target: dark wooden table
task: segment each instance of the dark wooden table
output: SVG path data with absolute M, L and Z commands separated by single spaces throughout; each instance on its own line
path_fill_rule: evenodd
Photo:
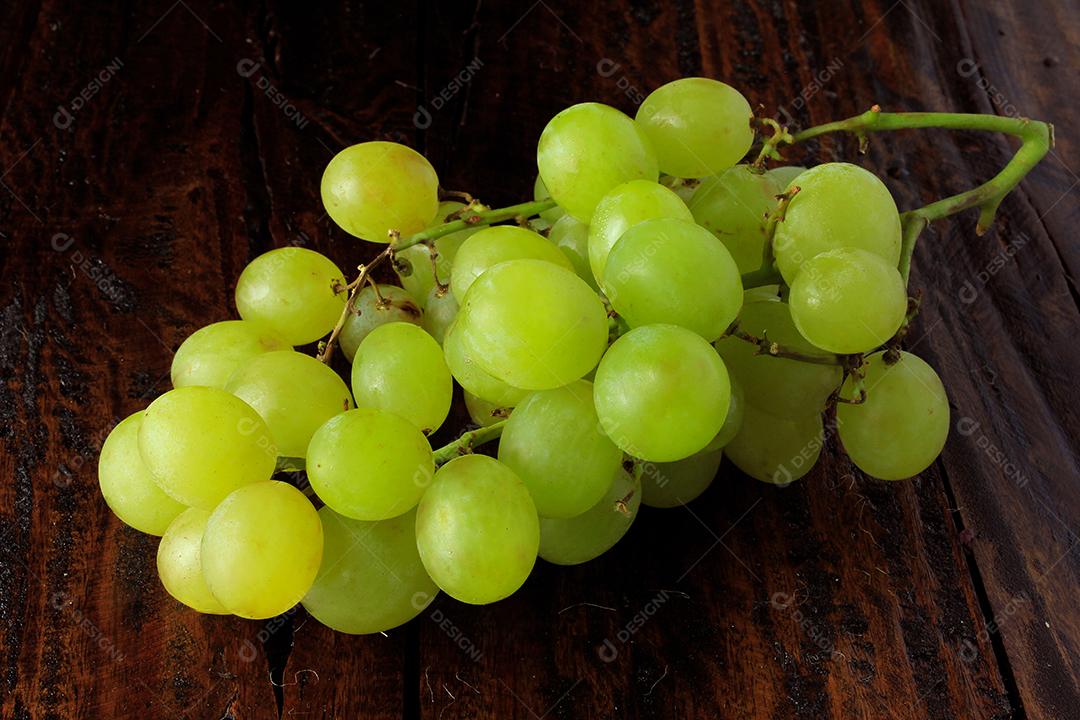
M 322 9 L 315 3 L 150 2 L 112 7 L 48 0 L 5 3 L 0 8 L 0 229 L 3 269 L 0 410 L 0 717 L 17 718 L 932 718 L 1080 718 L 1080 474 L 1076 452 L 1080 421 L 1078 126 L 1080 10 L 1075 2 L 873 0 L 860 4 L 777 0 L 743 3 L 640 0 L 621 6 L 590 2 L 444 3 L 437 9 L 383 2 Z M 926 301 L 908 345 L 938 369 L 949 391 L 955 422 L 945 453 L 920 479 L 892 484 L 866 480 L 830 443 L 811 475 L 785 490 L 748 480 L 727 464 L 708 493 L 687 509 L 643 512 L 625 542 L 601 560 L 568 570 L 541 563 L 520 593 L 492 607 L 469 607 L 442 596 L 424 616 L 387 636 L 353 637 L 331 633 L 299 611 L 265 623 L 197 615 L 177 605 L 159 586 L 154 569 L 155 540 L 120 525 L 98 495 L 95 470 L 99 445 L 112 424 L 167 388 L 171 351 L 196 327 L 233 316 L 232 285 L 247 260 L 270 248 L 300 241 L 349 267 L 370 257 L 374 247 L 345 237 L 324 215 L 318 193 L 319 174 L 333 152 L 356 141 L 381 138 L 406 142 L 429 155 L 447 188 L 468 189 L 494 205 L 512 203 L 531 193 L 536 138 L 549 116 L 573 102 L 600 99 L 631 112 L 642 95 L 667 80 L 696 73 L 728 80 L 770 113 L 802 127 L 859 113 L 875 102 L 890 110 L 941 110 L 1026 115 L 1057 123 L 1058 147 L 1004 203 L 996 230 L 978 239 L 972 213 L 938 224 L 919 244 L 913 283 Z M 925 131 L 877 136 L 863 162 L 882 176 L 905 208 L 965 189 L 996 172 L 1014 148 L 1001 136 Z M 809 146 L 808 162 L 856 157 L 853 141 L 831 139 Z

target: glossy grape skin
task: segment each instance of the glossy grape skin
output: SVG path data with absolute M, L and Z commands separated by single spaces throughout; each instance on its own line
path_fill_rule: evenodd
M 277 452 L 270 429 L 254 409 L 232 394 L 220 389 L 192 386 L 171 390 L 158 398 L 146 409 L 138 434 L 139 454 L 161 489 L 183 504 L 211 510 L 229 493 L 246 484 L 268 480 L 275 469 Z
M 539 213 L 539 217 L 552 226 L 560 219 L 566 215 L 566 211 L 558 205 Z M 534 182 L 533 197 L 535 201 L 550 199 L 551 196 L 546 187 L 541 176 L 538 174 Z
M 608 256 L 612 248 L 627 230 L 643 221 L 662 218 L 671 218 L 692 221 L 693 217 L 683 201 L 671 190 L 655 182 L 643 180 L 636 180 L 619 185 L 601 198 L 589 226 L 588 249 L 590 266 L 599 286 L 604 287 L 604 273 Z
M 709 78 L 689 77 L 669 82 L 650 93 L 638 108 L 636 120 L 653 144 L 661 170 L 668 174 L 685 178 L 699 178 L 717 173 L 740 161 L 753 144 L 754 134 L 750 124 L 753 114 L 749 104 L 739 92 L 727 84 Z
M 885 361 L 883 352 L 867 356 L 864 366 L 866 399 L 862 404 L 838 403 L 837 408 L 838 434 L 852 462 L 868 475 L 885 480 L 898 480 L 915 476 L 931 465 L 943 449 L 949 431 L 950 411 L 947 395 L 938 375 L 929 365 L 915 355 L 901 351 L 898 362 L 890 366 Z M 852 399 L 857 394 L 850 376 L 843 387 L 842 397 Z
M 490 269 L 473 283 L 457 320 L 465 346 L 474 351 L 473 358 L 479 366 L 492 376 L 514 387 L 535 390 L 562 386 L 582 377 L 595 367 L 607 344 L 608 336 L 608 316 L 603 304 L 595 293 L 571 271 L 546 261 L 527 259 L 504 262 Z
M 746 399 L 741 385 L 730 372 L 729 377 L 731 388 L 731 398 L 724 424 L 718 433 L 702 452 L 706 453 L 721 449 L 735 436 L 741 427 Z
M 779 166 L 767 171 L 766 175 L 772 178 L 775 182 L 782 190 L 788 188 L 794 179 L 800 176 L 807 168 L 803 166 Z
M 659 508 L 669 508 L 685 505 L 698 497 L 710 486 L 717 474 L 723 455 L 722 449 L 703 451 L 682 460 L 670 463 L 652 463 L 646 464 L 642 478 L 642 502 L 647 506 Z
M 432 266 L 430 249 L 424 244 L 420 243 L 406 248 L 398 252 L 394 258 L 407 260 L 411 271 L 407 274 L 398 273 L 401 284 L 421 305 L 426 311 L 425 300 L 436 285 L 436 279 Z M 465 229 L 442 236 L 433 241 L 437 253 L 436 264 L 439 282 L 449 285 L 451 274 L 452 264 L 458 250 L 464 241 L 480 230 L 479 226 Z M 465 207 L 463 203 L 452 201 L 440 203 L 438 213 L 432 225 L 436 226 L 444 224 L 449 216 Z
M 696 333 L 674 325 L 652 325 L 633 329 L 618 339 L 603 357 L 595 375 L 594 398 L 601 426 L 618 447 L 635 457 L 656 462 L 669 462 L 687 457 L 703 449 L 718 433 L 725 420 L 730 399 L 730 384 L 726 368 L 716 351 Z
M 374 329 L 361 344 L 354 359 L 351 377 L 353 391 L 358 406 L 378 409 L 394 413 L 408 420 L 425 433 L 429 434 L 440 427 L 449 413 L 453 391 L 453 381 L 444 359 L 443 352 L 437 341 L 421 328 L 407 323 L 391 323 Z
M 801 189 L 791 200 L 777 226 L 774 238 L 774 250 L 778 267 L 788 285 L 793 284 L 803 264 L 823 252 L 840 248 L 858 248 L 878 255 L 888 264 L 895 268 L 899 261 L 901 245 L 901 226 L 896 204 L 885 185 L 874 175 L 861 167 L 846 163 L 826 163 L 804 171 L 787 189 L 797 186 Z
M 259 354 L 277 350 L 292 350 L 291 346 L 281 337 L 271 330 L 257 323 L 244 320 L 231 320 L 211 324 L 201 328 L 185 339 L 175 353 L 171 367 L 171 380 L 174 387 L 199 386 L 222 388 L 236 368 Z
M 353 299 L 353 311 L 349 313 L 338 337 L 338 342 L 342 351 L 351 363 L 360 344 L 372 330 L 387 323 L 402 322 L 420 325 L 423 321 L 423 313 L 416 298 L 406 290 L 397 286 L 380 284 L 376 295 L 374 288 L 369 285 L 360 290 Z
M 469 416 L 473 423 L 481 427 L 486 427 L 505 419 L 499 411 L 505 411 L 509 409 L 483 399 L 476 396 L 466 390 L 463 394 L 464 402 Z
M 626 533 L 636 518 L 642 501 L 641 483 L 620 467 L 614 475 L 607 492 L 598 502 L 582 514 L 568 518 L 540 518 L 540 535 L 539 556 L 546 561 L 559 565 L 574 565 L 583 563 L 598 557 L 613 547 Z
M 854 248 L 844 248 L 821 253 L 805 263 L 791 287 L 789 302 L 792 319 L 801 334 L 813 345 L 832 352 L 846 354 L 866 352 L 882 345 L 894 335 L 904 321 L 907 310 L 907 293 L 899 272 L 872 253 Z
M 540 175 L 546 187 L 560 207 L 580 221 L 589 223 L 599 199 L 619 184 L 636 179 L 655 181 L 659 174 L 656 157 L 650 142 L 638 124 L 615 108 L 597 103 L 581 103 L 563 110 L 550 120 L 542 133 L 538 143 L 537 160 Z
M 440 468 L 418 507 L 416 518 L 417 546 L 427 572 L 443 591 L 460 601 L 472 604 L 491 603 L 509 596 L 523 584 L 535 564 L 539 542 L 539 521 L 534 504 L 523 482 L 506 466 L 489 457 L 481 455 L 465 455 L 452 460 Z
M 307 446 L 314 432 L 328 419 L 353 407 L 352 397 L 348 387 L 338 374 L 327 365 L 311 356 L 289 350 L 261 354 L 236 370 L 225 388 L 256 410 L 266 423 L 275 442 L 278 456 L 300 458 L 305 457 Z
M 820 414 L 777 417 L 748 403 L 744 410 L 742 426 L 736 435 L 725 447 L 723 452 L 743 472 L 760 481 L 780 485 L 786 485 L 804 476 L 817 462 L 823 443 L 824 431 Z
M 421 326 L 441 345 L 445 338 L 446 333 L 456 317 L 459 310 L 459 305 L 452 292 L 433 287 L 424 304 L 425 310 L 421 322 Z
M 530 395 L 514 408 L 503 430 L 499 445 L 498 458 L 520 477 L 530 492 L 538 513 L 543 517 L 568 518 L 584 513 L 601 499 L 609 488 L 622 461 L 622 451 L 601 431 L 593 400 L 593 385 L 587 381 L 579 380 L 566 386 L 538 392 Z
M 504 261 L 530 258 L 549 262 L 572 271 L 570 260 L 551 242 L 536 232 L 517 226 L 505 225 L 485 228 L 468 239 L 459 249 L 454 261 L 451 277 L 451 289 L 459 304 L 463 304 L 468 290 L 476 279 L 491 267 Z
M 421 431 L 406 419 L 389 412 L 368 408 L 359 408 L 332 418 L 315 433 L 309 446 L 306 466 L 309 482 L 321 500 L 340 514 L 354 519 L 372 521 L 387 519 L 405 513 L 414 507 L 429 484 L 434 472 L 434 459 L 430 445 Z
M 613 307 L 632 327 L 662 323 L 677 325 L 694 331 L 708 341 L 717 340 L 734 321 L 742 305 L 743 290 L 739 269 L 728 250 L 707 230 L 690 221 L 666 218 L 642 222 L 626 231 L 612 249 L 607 260 L 603 286 Z
M 207 586 L 221 605 L 234 614 L 248 619 L 264 619 L 280 614 L 297 604 L 309 590 L 320 568 L 323 546 L 323 530 L 318 514 L 306 497 L 295 487 L 283 482 L 267 481 L 242 487 L 229 495 L 212 512 L 206 525 L 201 545 L 201 566 Z
M 576 274 L 582 279 L 594 290 L 598 288 L 589 263 L 588 254 L 588 226 L 582 223 L 571 216 L 565 215 L 552 226 L 548 235 L 549 241 L 556 245 L 568 258 Z
M 171 596 L 184 605 L 204 614 L 228 614 L 229 612 L 211 593 L 203 576 L 201 564 L 201 545 L 205 529 L 211 512 L 198 508 L 187 508 L 170 523 L 159 544 L 156 556 L 157 571 L 162 584 Z
M 737 337 L 726 337 L 716 342 L 716 347 L 732 375 L 742 387 L 747 404 L 766 409 L 781 416 L 818 414 L 823 410 L 827 398 L 839 385 L 842 379 L 842 371 L 839 366 L 802 362 L 797 360 L 756 353 L 756 346 Z M 825 355 L 822 350 L 811 345 L 799 332 L 794 324 L 787 304 L 779 301 L 745 303 L 740 314 L 739 328 L 757 337 L 766 337 L 786 348 L 809 355 Z
M 415 510 L 391 519 L 374 522 L 354 520 L 338 514 L 325 505 L 319 512 L 324 534 L 322 565 L 316 580 L 302 601 L 304 608 L 319 622 L 337 631 L 352 634 L 365 634 L 383 632 L 402 625 L 421 613 L 437 595 L 438 588 L 425 571 L 416 546 Z
M 408 147 L 393 142 L 373 141 L 353 145 L 339 152 L 328 164 L 321 179 L 321 197 L 327 212 L 337 225 L 351 235 L 377 243 L 389 242 L 389 230 L 397 230 L 404 238 L 430 225 L 438 210 L 438 178 L 431 164 L 420 154 Z
M 489 374 L 474 360 L 475 354 L 466 344 L 456 320 L 447 331 L 443 344 L 444 356 L 452 375 L 465 391 L 487 402 L 493 403 L 498 407 L 513 407 L 530 392 L 529 391 L 511 386 Z
M 762 267 L 766 236 L 767 214 L 773 211 L 778 203 L 777 197 L 784 189 L 767 173 L 757 172 L 747 165 L 737 165 L 703 181 L 689 201 L 688 206 L 696 222 L 711 232 L 729 250 L 741 273 L 749 273 Z
M 163 535 L 170 524 L 186 507 L 168 495 L 160 488 L 139 454 L 138 436 L 144 413 L 140 411 L 124 419 L 110 432 L 101 449 L 98 466 L 98 474 L 100 489 L 105 501 L 116 516 L 126 524 L 142 532 L 158 536 Z
M 238 311 L 242 319 L 256 322 L 278 334 L 290 345 L 303 345 L 314 341 L 328 334 L 336 324 L 344 308 L 346 297 L 344 275 L 332 261 L 318 253 L 301 247 L 283 247 L 265 253 L 256 258 L 244 268 L 237 282 L 235 300 Z

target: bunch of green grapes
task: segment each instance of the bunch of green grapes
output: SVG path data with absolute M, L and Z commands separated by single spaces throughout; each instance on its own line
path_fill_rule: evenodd
M 266 619 L 301 603 L 316 620 L 348 634 L 384 632 L 420 615 L 441 590 L 464 603 L 483 604 L 506 598 L 525 583 L 538 558 L 559 565 L 584 563 L 608 551 L 629 531 L 642 505 L 670 509 L 705 494 L 727 458 L 746 475 L 781 486 L 807 475 L 828 441 L 823 416 L 834 406 L 839 438 L 855 465 L 878 479 L 910 478 L 930 465 L 942 449 L 949 426 L 949 401 L 933 369 L 892 342 L 907 314 L 906 290 L 899 274 L 900 236 L 897 209 L 883 183 L 863 169 L 841 163 L 765 170 L 745 158 L 754 140 L 749 103 L 734 88 L 713 80 L 689 77 L 661 87 L 645 98 L 634 118 L 599 102 L 576 105 L 554 116 L 539 138 L 532 216 L 495 224 L 516 214 L 440 199 L 437 174 L 425 158 L 400 144 L 373 141 L 346 148 L 328 163 L 321 186 L 326 212 L 348 235 L 390 245 L 351 281 L 334 261 L 308 248 L 282 247 L 254 258 L 236 281 L 237 319 L 209 324 L 182 341 L 171 364 L 173 388 L 116 426 L 101 449 L 99 477 L 102 495 L 121 521 L 161 538 L 156 561 L 163 586 L 176 600 L 200 612 Z M 475 427 L 441 449 L 430 440 L 449 419 L 466 413 Z M 389 260 L 402 285 L 375 283 L 370 272 Z M 497 438 L 498 451 L 474 455 L 474 446 Z

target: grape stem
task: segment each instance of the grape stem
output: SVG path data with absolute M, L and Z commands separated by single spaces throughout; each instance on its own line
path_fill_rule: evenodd
M 434 451 L 434 457 L 436 468 L 462 455 L 470 454 L 474 448 L 500 437 L 507 421 L 501 420 L 493 424 L 463 433 L 458 439 Z
M 735 337 L 757 346 L 756 354 L 763 354 L 815 364 L 844 366 L 848 365 L 847 356 L 832 354 L 810 354 L 790 349 L 770 340 L 766 336 L 758 337 L 739 328 L 739 323 L 737 319 L 725 332 L 722 337 Z

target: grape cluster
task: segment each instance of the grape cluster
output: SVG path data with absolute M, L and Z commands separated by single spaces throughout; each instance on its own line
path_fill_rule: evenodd
M 171 374 L 174 388 L 116 426 L 103 446 L 98 473 L 102 494 L 121 521 L 160 537 L 157 568 L 167 592 L 196 611 L 266 619 L 301 603 L 316 619 L 342 632 L 373 633 L 394 627 L 419 614 L 440 590 L 466 603 L 491 603 L 516 592 L 540 557 L 555 564 L 581 564 L 608 550 L 626 533 L 642 504 L 669 508 L 695 499 L 713 481 L 724 454 L 745 473 L 764 482 L 785 484 L 807 473 L 822 448 L 824 419 L 834 417 L 840 439 L 854 465 L 880 479 L 917 475 L 937 457 L 946 439 L 950 409 L 940 381 L 928 364 L 899 348 L 910 305 L 900 272 L 901 234 L 897 207 L 880 179 L 853 164 L 829 163 L 809 169 L 740 164 L 755 140 L 750 105 L 735 89 L 714 80 L 687 77 L 655 90 L 632 118 L 609 106 L 585 102 L 556 114 L 538 140 L 535 214 L 501 226 L 478 201 L 440 202 L 437 174 L 424 157 L 396 143 L 367 141 L 334 156 L 322 177 L 322 199 L 332 220 L 350 235 L 387 246 L 377 259 L 392 261 L 402 286 L 375 284 L 367 266 L 352 283 L 329 258 L 299 246 L 276 249 L 254 259 L 239 276 L 234 299 L 241 319 L 214 323 L 191 334 L 176 351 Z M 476 429 L 445 448 L 433 449 L 428 438 L 448 419 L 457 383 Z M 336 342 L 352 365 L 348 384 L 326 362 Z M 472 454 L 472 445 L 499 436 L 497 455 Z M 293 349 L 328 336 L 316 358 Z M 773 270 L 770 283 L 746 282 L 764 271 Z M 284 471 L 306 470 L 307 485 L 298 482 Z

